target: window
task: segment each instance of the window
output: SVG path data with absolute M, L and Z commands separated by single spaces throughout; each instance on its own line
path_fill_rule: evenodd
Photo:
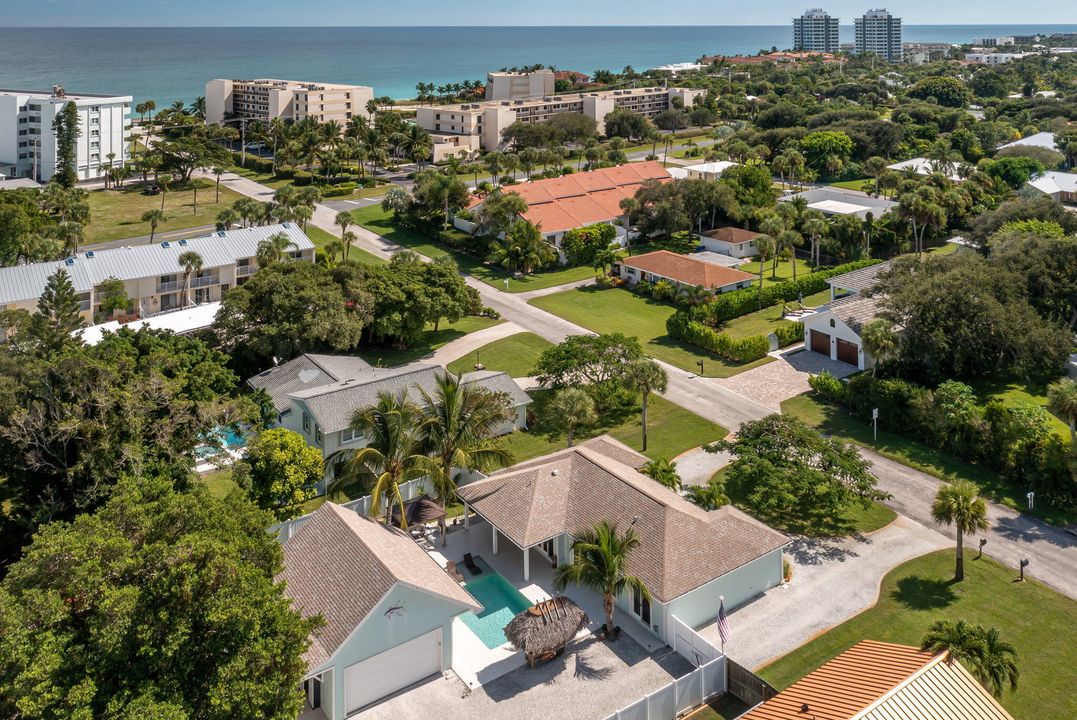
M 320 448 L 323 444 L 323 436 L 321 428 L 315 423 L 315 434 L 314 436 L 315 442 Z
M 341 431 L 341 443 L 343 444 L 353 442 L 361 438 L 363 434 L 351 428 L 348 428 Z
M 836 323 L 834 318 L 831 318 L 829 322 L 831 328 L 835 328 L 836 327 Z
M 304 412 L 302 418 L 302 427 L 305 434 L 310 434 L 311 419 L 310 415 L 306 412 Z
M 645 624 L 650 628 L 651 622 L 650 604 L 649 600 L 643 597 L 639 589 L 633 589 L 633 613 Z

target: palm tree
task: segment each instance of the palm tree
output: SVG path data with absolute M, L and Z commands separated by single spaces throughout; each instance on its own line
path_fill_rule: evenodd
M 339 451 L 336 455 L 343 458 L 342 471 L 333 483 L 345 478 L 360 478 L 365 472 L 375 476 L 371 494 L 370 514 L 376 515 L 384 501 L 386 509 L 385 522 L 391 524 L 393 504 L 399 505 L 401 529 L 407 528 L 401 484 L 424 475 L 432 465 L 430 459 L 421 452 L 419 431 L 421 420 L 420 409 L 409 401 L 405 392 L 398 396 L 382 391 L 375 406 L 356 411 L 351 419 L 350 428 L 365 438 L 367 445 L 361 449 Z
M 215 176 L 216 180 L 216 195 L 215 204 L 220 204 L 220 183 L 221 177 L 225 171 L 225 169 L 218 166 L 212 167 L 212 172 Z
M 978 531 L 987 530 L 989 526 L 986 515 L 986 502 L 978 495 L 978 488 L 974 483 L 964 480 L 957 480 L 946 484 L 939 489 L 932 506 L 932 516 L 937 524 L 954 525 L 956 532 L 956 557 L 955 580 L 961 582 L 964 578 L 963 551 L 963 534 L 974 534 Z
M 619 203 L 619 207 L 623 213 L 623 228 L 625 231 L 626 246 L 631 254 L 631 245 L 629 239 L 629 235 L 631 224 L 631 217 L 641 209 L 641 203 L 634 197 L 624 197 Z
M 753 243 L 758 251 L 759 259 L 759 294 L 760 300 L 762 299 L 763 281 L 763 273 L 766 262 L 767 262 L 776 255 L 777 247 L 777 242 L 775 238 L 766 234 L 762 234 L 754 239 Z
M 712 511 L 729 504 L 730 501 L 721 482 L 712 481 L 706 485 L 692 485 L 687 489 L 685 496 L 690 502 L 707 511 Z
M 1016 692 L 1019 678 L 1019 672 L 1016 662 L 1018 654 L 1013 645 L 1002 640 L 999 632 L 994 626 L 986 629 L 980 628 L 983 642 L 983 654 L 978 667 L 974 673 L 978 680 L 997 697 L 1001 697 L 1004 687 L 1008 684 L 1011 692 Z
M 891 355 L 897 349 L 897 340 L 892 323 L 884 318 L 876 318 L 863 326 L 861 336 L 863 347 L 866 352 L 871 355 L 874 360 L 872 368 L 872 376 L 875 377 L 877 365 Z
M 232 208 L 223 208 L 218 214 L 216 220 L 217 225 L 226 230 L 230 230 L 235 223 L 239 220 L 239 214 Z
M 640 541 L 633 528 L 621 533 L 615 526 L 603 520 L 590 530 L 583 531 L 572 543 L 572 562 L 557 568 L 554 579 L 556 588 L 560 591 L 565 589 L 570 582 L 602 594 L 606 620 L 606 630 L 608 634 L 614 630 L 613 618 L 616 598 L 627 591 L 638 593 L 644 601 L 650 602 L 650 591 L 639 577 L 628 573 L 626 568 L 630 554 L 639 546 Z
M 558 391 L 555 395 L 548 408 L 549 416 L 557 419 L 566 426 L 567 434 L 567 447 L 572 447 L 575 431 L 577 427 L 590 425 L 597 421 L 597 415 L 593 398 L 583 388 L 573 387 L 568 387 Z
M 1049 385 L 1047 389 L 1048 409 L 1068 423 L 1071 435 L 1071 443 L 1075 452 L 1077 452 L 1077 380 L 1070 378 L 1063 378 Z
M 878 156 L 872 156 L 865 161 L 864 166 L 864 171 L 867 176 L 873 178 L 874 184 L 874 195 L 878 196 L 880 192 L 880 178 L 887 172 L 888 166 L 886 159 Z
M 676 468 L 676 463 L 666 459 L 650 460 L 641 468 L 641 472 L 669 489 L 676 491 L 680 490 L 682 483 Z
M 179 255 L 178 260 L 179 266 L 183 268 L 184 272 L 183 306 L 186 306 L 189 300 L 189 293 L 190 279 L 192 274 L 201 270 L 203 266 L 203 258 L 198 252 L 188 250 Z
M 651 393 L 656 392 L 664 392 L 668 385 L 668 373 L 656 362 L 649 359 L 642 359 L 634 362 L 629 366 L 627 375 L 629 385 L 642 393 L 641 423 L 642 427 L 642 451 L 646 452 L 648 443 L 647 428 L 648 406 Z
M 256 255 L 259 267 L 266 267 L 283 259 L 289 248 L 296 246 L 286 233 L 281 232 L 274 234 L 268 238 L 259 242 L 257 248 Z
M 813 270 L 818 264 L 818 259 L 819 241 L 826 234 L 828 226 L 821 213 L 813 210 L 810 215 L 806 213 L 802 226 L 803 232 L 810 238 L 811 244 L 811 259 Z
M 438 498 L 444 507 L 455 500 L 456 484 L 453 476 L 455 469 L 485 471 L 511 464 L 513 455 L 494 439 L 498 429 L 512 418 L 512 412 L 504 396 L 496 394 L 476 385 L 461 383 L 459 378 L 445 372 L 437 377 L 434 393 L 421 390 L 423 410 L 420 434 L 422 449 L 434 459 L 430 474 Z
M 167 217 L 163 211 L 158 209 L 152 209 L 144 212 L 141 217 L 142 222 L 146 222 L 150 223 L 151 229 L 150 243 L 153 243 L 156 231 L 159 225 L 167 220 Z
M 619 259 L 618 247 L 615 245 L 611 245 L 603 249 L 597 251 L 593 260 L 592 265 L 593 269 L 603 274 L 611 270 L 613 266 Z
M 337 256 L 343 257 L 345 253 L 345 244 L 340 240 L 335 239 L 326 243 L 323 249 L 326 260 L 326 265 L 331 268 L 335 266 Z
M 348 228 L 355 223 L 354 218 L 350 212 L 346 211 L 341 211 L 336 216 L 334 222 L 341 230 L 342 236 L 348 232 Z M 350 243 L 344 246 L 343 253 L 343 258 L 347 259 L 349 255 Z
M 937 620 L 922 639 L 921 649 L 937 653 L 946 652 L 946 663 L 958 661 L 967 666 L 975 678 L 996 697 L 1000 697 L 1006 685 L 1013 693 L 1018 687 L 1019 673 L 1016 662 L 1019 654 L 1012 645 L 1002 640 L 999 632 L 995 627 L 969 626 L 965 620 Z

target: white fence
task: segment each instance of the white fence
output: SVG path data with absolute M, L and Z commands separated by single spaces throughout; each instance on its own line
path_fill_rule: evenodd
M 673 616 L 672 621 L 673 639 L 672 648 L 696 667 L 710 662 L 723 656 L 722 651 L 700 635 L 692 628 Z
M 726 657 L 721 656 L 695 669 L 683 676 L 610 715 L 604 720 L 673 720 L 683 713 L 704 704 L 708 699 L 726 691 Z

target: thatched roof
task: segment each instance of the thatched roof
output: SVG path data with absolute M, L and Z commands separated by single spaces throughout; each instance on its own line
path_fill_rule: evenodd
M 539 655 L 560 650 L 584 627 L 590 622 L 585 612 L 573 601 L 565 597 L 558 597 L 533 606 L 515 616 L 504 629 L 505 636 L 515 650 L 521 650 L 530 655 Z
M 405 502 L 404 507 L 408 526 L 437 521 L 446 516 L 446 510 L 435 501 L 424 494 Z M 394 526 L 400 526 L 400 505 L 395 503 L 392 506 L 392 522 Z

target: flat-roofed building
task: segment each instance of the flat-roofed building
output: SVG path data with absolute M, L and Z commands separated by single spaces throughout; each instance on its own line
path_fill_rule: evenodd
M 555 74 L 553 70 L 545 69 L 541 69 L 529 72 L 521 72 L 501 71 L 488 73 L 485 94 L 486 100 L 509 100 L 523 98 L 540 97 L 553 94 L 555 90 Z
M 903 52 L 902 43 L 902 20 L 892 15 L 885 9 L 868 10 L 863 16 L 855 18 L 855 53 L 860 54 L 873 54 L 892 63 L 902 61 Z
M 582 114 L 596 121 L 598 133 L 605 133 L 605 117 L 615 110 L 627 110 L 648 117 L 653 117 L 679 103 L 688 108 L 706 91 L 697 89 L 648 87 L 642 88 L 547 95 L 535 98 L 467 103 L 460 105 L 438 105 L 418 108 L 415 123 L 432 134 L 470 136 L 478 139 L 478 146 L 484 149 L 496 149 L 501 145 L 503 131 L 517 121 L 530 124 L 545 123 L 556 114 L 573 112 Z
M 366 106 L 373 97 L 373 88 L 366 86 L 306 82 L 272 79 L 215 79 L 206 83 L 206 120 L 210 123 L 220 123 L 228 117 L 238 117 L 267 122 L 274 118 L 295 121 L 311 118 L 320 122 L 335 121 L 344 124 L 354 116 L 370 117 Z
M 802 16 L 793 19 L 793 49 L 799 51 L 831 53 L 840 51 L 839 32 L 839 18 L 830 16 L 827 12 L 819 8 L 814 8 L 806 11 Z
M 67 93 L 62 86 L 54 86 L 52 92 L 11 90 L 0 90 L 0 174 L 10 177 L 29 178 L 39 182 L 47 182 L 55 175 L 57 168 L 57 142 L 53 127 L 54 121 L 68 103 L 73 103 L 77 110 L 80 133 L 76 140 L 76 172 L 79 182 L 101 178 L 109 167 L 123 165 L 128 157 L 128 117 L 133 97 L 83 93 Z

